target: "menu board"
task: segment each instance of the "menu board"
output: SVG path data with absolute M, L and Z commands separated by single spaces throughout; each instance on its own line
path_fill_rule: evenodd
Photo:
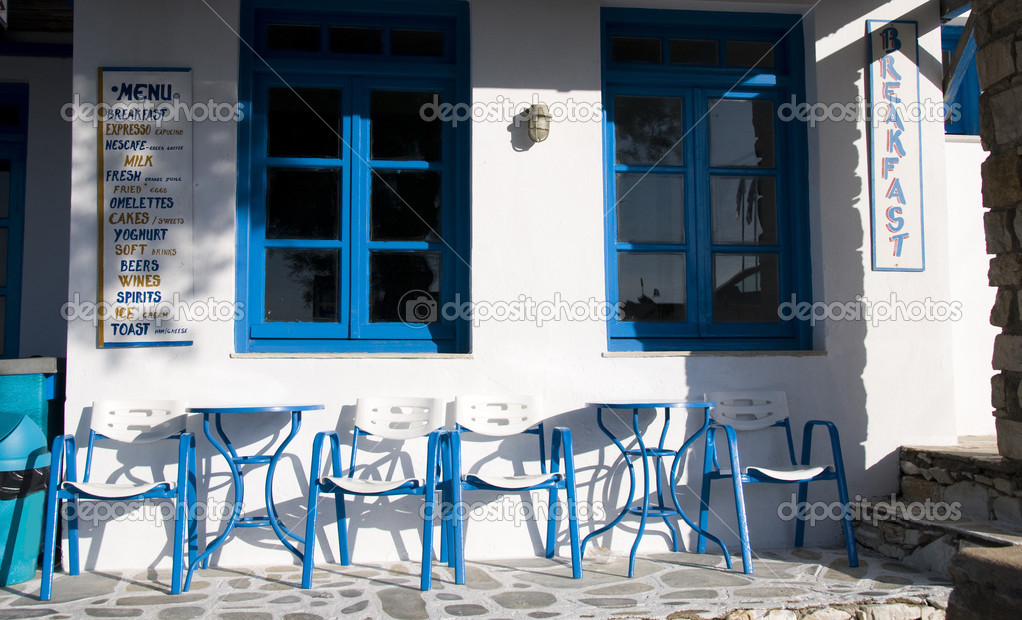
M 906 21 L 867 20 L 867 32 L 870 44 L 869 90 L 871 109 L 869 129 L 871 202 L 872 210 L 871 225 L 873 252 L 873 269 L 877 271 L 923 271 L 925 267 L 923 214 L 922 151 L 921 131 L 925 113 L 920 101 L 917 23 Z
M 191 346 L 188 306 L 192 295 L 192 237 L 193 215 L 192 182 L 191 69 L 99 69 L 98 142 L 99 296 L 98 347 Z

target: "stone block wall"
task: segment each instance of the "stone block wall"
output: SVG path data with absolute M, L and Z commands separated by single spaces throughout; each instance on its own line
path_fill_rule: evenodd
M 988 253 L 996 255 L 991 259 L 988 275 L 990 285 L 998 288 L 990 322 L 1003 330 L 995 339 L 992 367 L 1000 373 L 992 378 L 992 405 L 995 411 L 999 453 L 1009 458 L 1022 459 L 1022 153 L 1022 7 L 1022 0 L 979 0 L 972 3 L 975 40 L 978 48 L 976 59 L 981 91 L 979 114 L 983 147 L 991 153 L 982 168 L 985 234 Z

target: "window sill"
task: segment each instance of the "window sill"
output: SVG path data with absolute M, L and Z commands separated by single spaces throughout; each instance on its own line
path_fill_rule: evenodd
M 355 352 L 347 353 L 273 352 L 260 352 L 256 353 L 231 353 L 230 357 L 236 359 L 426 359 L 430 360 L 441 359 L 473 359 L 473 355 L 469 353 L 437 353 L 391 352 L 359 353 Z
M 775 350 L 730 351 L 725 350 L 717 351 L 615 351 L 603 352 L 602 356 L 606 358 L 645 358 L 668 357 L 819 357 L 828 355 L 827 351 Z

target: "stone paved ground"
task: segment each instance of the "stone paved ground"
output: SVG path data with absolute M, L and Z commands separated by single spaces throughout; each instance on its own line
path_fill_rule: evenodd
M 816 606 L 869 601 L 888 601 L 944 608 L 950 589 L 947 582 L 880 557 L 863 555 L 857 569 L 848 568 L 843 549 L 811 549 L 761 552 L 753 576 L 726 570 L 719 554 L 661 553 L 638 558 L 634 578 L 627 579 L 627 558 L 612 558 L 606 564 L 586 559 L 582 580 L 572 580 L 567 560 L 526 559 L 468 563 L 466 585 L 453 585 L 453 572 L 446 566 L 434 567 L 433 590 L 423 593 L 418 590 L 418 564 L 410 562 L 381 566 L 317 566 L 312 590 L 299 589 L 300 569 L 296 565 L 256 569 L 199 569 L 190 592 L 171 597 L 167 572 L 84 573 L 76 577 L 60 574 L 55 577 L 53 601 L 38 601 L 39 579 L 0 589 L 0 618 L 152 618 L 169 620 L 193 618 L 313 620 L 319 618 L 392 618 L 402 620 L 459 617 L 492 618 L 668 618 L 719 618 L 734 609 L 803 609 Z

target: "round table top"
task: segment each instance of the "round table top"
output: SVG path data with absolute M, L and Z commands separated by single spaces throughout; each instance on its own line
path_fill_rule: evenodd
M 664 408 L 708 408 L 717 405 L 712 401 L 694 401 L 674 400 L 672 401 L 627 401 L 605 402 L 590 402 L 586 404 L 590 406 L 602 408 L 621 409 Z
M 289 413 L 306 411 L 321 410 L 325 408 L 323 404 L 272 404 L 270 405 L 231 405 L 196 407 L 189 407 L 185 410 L 194 413 Z

